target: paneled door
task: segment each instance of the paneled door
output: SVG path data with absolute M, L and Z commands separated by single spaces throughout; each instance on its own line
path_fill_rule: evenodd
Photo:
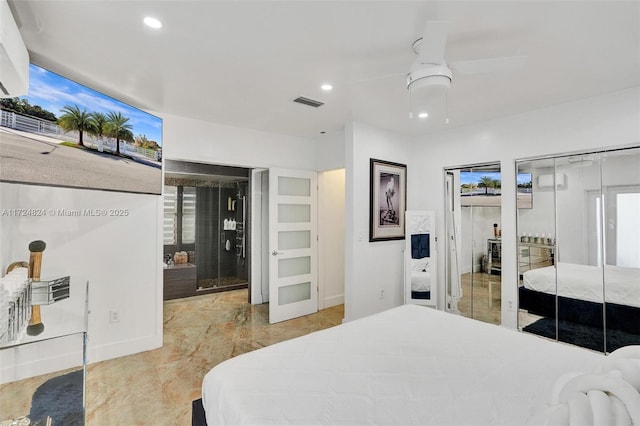
M 317 273 L 317 172 L 299 170 L 269 169 L 269 245 L 271 252 L 269 258 L 269 322 L 274 323 L 318 312 Z

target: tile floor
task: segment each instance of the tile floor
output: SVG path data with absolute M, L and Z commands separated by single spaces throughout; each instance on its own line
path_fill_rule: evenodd
M 86 389 L 87 425 L 155 425 L 191 425 L 191 402 L 201 396 L 201 381 L 206 372 L 220 362 L 243 353 L 339 324 L 343 321 L 344 310 L 342 305 L 326 309 L 314 314 L 272 325 L 268 325 L 268 305 L 251 305 L 247 303 L 247 290 L 243 289 L 164 302 L 164 343 L 163 348 L 92 364 L 88 367 Z M 28 413 L 31 393 L 42 383 L 54 375 L 46 375 L 0 386 L 1 401 L 0 410 L 3 419 Z

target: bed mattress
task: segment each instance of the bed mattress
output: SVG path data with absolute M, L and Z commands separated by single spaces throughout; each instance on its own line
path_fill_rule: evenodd
M 557 276 L 557 294 L 561 296 L 600 303 L 603 303 L 603 273 L 606 284 L 604 296 L 607 302 L 636 307 L 640 307 L 640 269 L 606 265 L 604 269 L 599 267 L 566 263 L 557 263 L 557 275 L 556 274 L 556 267 L 552 266 L 530 270 L 523 274 L 523 283 L 526 288 L 536 291 L 552 294 L 556 294 L 556 276 Z
M 405 305 L 387 311 L 238 356 L 214 367 L 203 379 L 203 399 L 208 425 L 360 425 L 364 424 L 391 425 L 503 425 L 525 424 L 532 415 L 548 406 L 552 386 L 559 376 L 568 371 L 591 371 L 604 355 L 580 348 L 553 342 L 534 336 L 420 306 Z

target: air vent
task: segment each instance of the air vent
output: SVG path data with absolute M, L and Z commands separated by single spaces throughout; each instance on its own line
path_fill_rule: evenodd
M 302 104 L 317 108 L 323 105 L 324 105 L 324 103 L 316 100 L 304 97 L 299 97 L 295 99 L 292 101 Z

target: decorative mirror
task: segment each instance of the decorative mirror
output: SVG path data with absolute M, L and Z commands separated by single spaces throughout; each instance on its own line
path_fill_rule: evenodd
M 405 215 L 405 250 L 404 254 L 405 264 L 405 303 L 436 306 L 437 300 L 437 278 L 436 269 L 437 261 L 435 256 L 434 211 L 407 211 Z

